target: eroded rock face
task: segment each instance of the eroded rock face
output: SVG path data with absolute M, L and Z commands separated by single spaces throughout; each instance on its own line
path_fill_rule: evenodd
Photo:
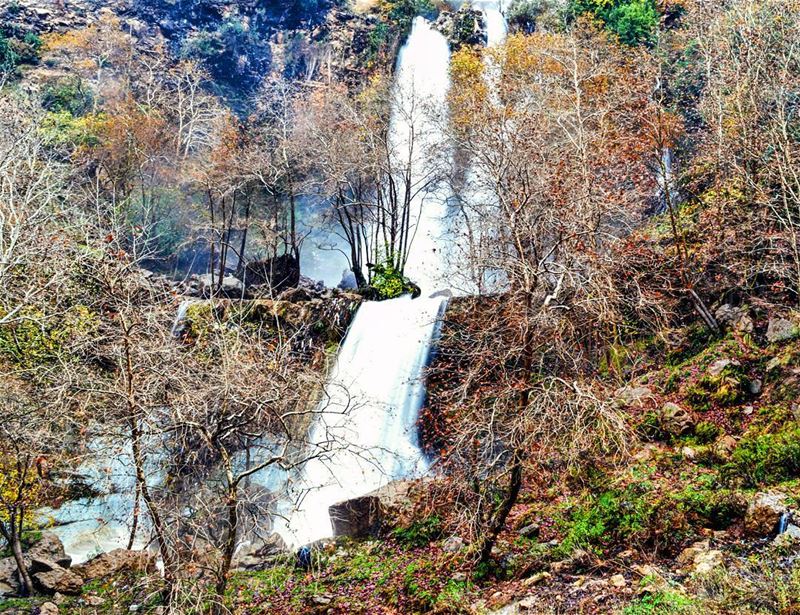
M 447 38 L 452 49 L 458 49 L 465 45 L 485 45 L 487 41 L 487 35 L 485 19 L 482 12 L 465 4 L 455 12 L 446 11 L 441 13 L 434 26 L 438 30 Z
M 745 519 L 745 528 L 748 533 L 754 536 L 765 537 L 776 533 L 778 524 L 783 513 L 787 511 L 787 496 L 780 492 L 757 493 L 749 504 Z

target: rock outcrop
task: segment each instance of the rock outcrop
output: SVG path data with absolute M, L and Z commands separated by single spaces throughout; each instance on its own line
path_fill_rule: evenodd
M 366 537 L 377 536 L 383 528 L 395 522 L 412 508 L 415 490 L 422 483 L 418 481 L 394 481 L 383 487 L 364 496 L 340 502 L 329 507 L 329 512 L 335 536 Z
M 787 496 L 779 492 L 757 493 L 749 504 L 745 518 L 745 529 L 750 535 L 764 537 L 775 534 L 781 517 L 787 510 Z
M 155 569 L 155 559 L 147 553 L 142 551 L 134 551 L 123 549 L 116 549 L 109 552 L 101 554 L 85 563 L 75 566 L 72 570 L 86 581 L 91 580 L 104 579 L 124 571 L 139 572 L 149 572 Z

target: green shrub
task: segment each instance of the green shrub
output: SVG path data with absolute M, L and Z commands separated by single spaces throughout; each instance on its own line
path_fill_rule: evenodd
M 386 8 L 386 17 L 399 31 L 403 37 L 410 31 L 412 23 L 415 17 L 421 15 L 430 19 L 435 17 L 437 12 L 433 4 L 430 0 L 388 0 L 384 5 Z
M 742 439 L 732 454 L 731 462 L 725 466 L 725 475 L 731 479 L 742 479 L 747 486 L 771 484 L 799 477 L 800 473 L 800 425 L 793 423 L 777 433 L 761 434 Z
M 58 145 L 77 147 L 94 146 L 100 144 L 100 131 L 105 118 L 102 114 L 92 114 L 76 117 L 70 111 L 64 111 L 50 112 L 44 117 L 40 129 L 44 137 L 53 144 Z
M 13 71 L 19 63 L 19 57 L 11 43 L 4 35 L 0 34 L 0 71 L 5 72 Z
M 13 320 L 0 326 L 0 355 L 15 364 L 25 368 L 34 367 L 52 362 L 68 353 L 67 345 L 74 337 L 90 334 L 97 326 L 96 316 L 85 306 L 74 306 L 58 319 L 47 318 L 45 314 L 33 308 L 18 312 Z M 0 308 L 0 316 L 4 313 Z
M 92 93 L 89 89 L 84 87 L 83 80 L 76 76 L 63 78 L 47 85 L 44 89 L 42 96 L 42 106 L 49 111 L 59 113 L 66 112 L 75 117 L 83 116 L 91 110 L 94 100 Z
M 377 295 L 382 300 L 395 298 L 407 293 L 413 293 L 416 288 L 389 260 L 383 264 L 372 265 L 372 280 L 370 285 Z
M 659 21 L 659 14 L 654 0 L 572 0 L 570 11 L 574 16 L 587 13 L 598 19 L 607 29 L 616 34 L 621 42 L 627 45 L 634 46 L 652 43 Z

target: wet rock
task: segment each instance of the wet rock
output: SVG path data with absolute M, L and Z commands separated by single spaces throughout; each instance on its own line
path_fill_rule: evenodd
M 116 549 L 109 552 L 101 554 L 85 563 L 75 566 L 72 570 L 86 580 L 94 580 L 107 578 L 123 571 L 144 572 L 155 570 L 155 561 L 149 554 L 143 551 L 135 551 L 123 549 Z
M 776 343 L 786 341 L 792 339 L 800 334 L 800 329 L 793 321 L 783 318 L 771 318 L 769 321 L 766 336 L 768 343 Z
M 771 543 L 776 547 L 781 548 L 791 546 L 800 543 L 800 527 L 793 524 L 789 524 L 784 532 L 775 537 Z
M 694 426 L 694 421 L 690 413 L 673 402 L 668 402 L 662 406 L 657 416 L 661 428 L 668 433 L 677 436 L 691 432 Z
M 45 593 L 51 594 L 57 592 L 67 595 L 77 595 L 81 593 L 84 581 L 84 579 L 73 571 L 59 567 L 49 571 L 36 573 L 32 575 L 35 584 L 39 589 Z
M 764 537 L 775 533 L 781 517 L 787 509 L 787 496 L 780 492 L 762 492 L 755 495 L 749 504 L 745 518 L 745 529 L 750 535 Z
M 455 553 L 461 551 L 465 546 L 465 542 L 462 537 L 456 536 L 451 536 L 444 541 L 442 545 L 443 552 L 451 553 Z

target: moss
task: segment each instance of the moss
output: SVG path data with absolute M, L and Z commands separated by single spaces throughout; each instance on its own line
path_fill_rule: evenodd
M 700 525 L 720 530 L 727 528 L 737 521 L 744 517 L 747 507 L 747 501 L 738 491 L 729 489 L 720 488 L 712 474 L 699 478 L 698 484 L 689 484 L 681 491 L 673 495 L 672 498 L 676 504 L 687 512 Z
M 702 444 L 707 444 L 713 442 L 720 434 L 720 428 L 712 422 L 702 421 L 695 426 L 695 436 L 698 442 Z
M 407 526 L 398 528 L 392 531 L 392 536 L 402 544 L 408 547 L 421 547 L 426 546 L 433 541 L 441 538 L 443 534 L 442 523 L 442 519 L 437 515 L 431 515 L 419 520 L 415 520 Z
M 685 396 L 692 408 L 698 411 L 706 411 L 714 405 L 725 407 L 733 406 L 744 401 L 748 395 L 749 379 L 739 366 L 731 364 L 725 367 L 718 376 L 706 375 L 685 388 Z
M 726 477 L 732 480 L 741 480 L 748 486 L 756 486 L 775 483 L 800 477 L 800 425 L 793 422 L 776 433 L 759 434 L 746 437 L 740 441 L 732 455 L 730 463 L 725 466 L 724 471 Z

